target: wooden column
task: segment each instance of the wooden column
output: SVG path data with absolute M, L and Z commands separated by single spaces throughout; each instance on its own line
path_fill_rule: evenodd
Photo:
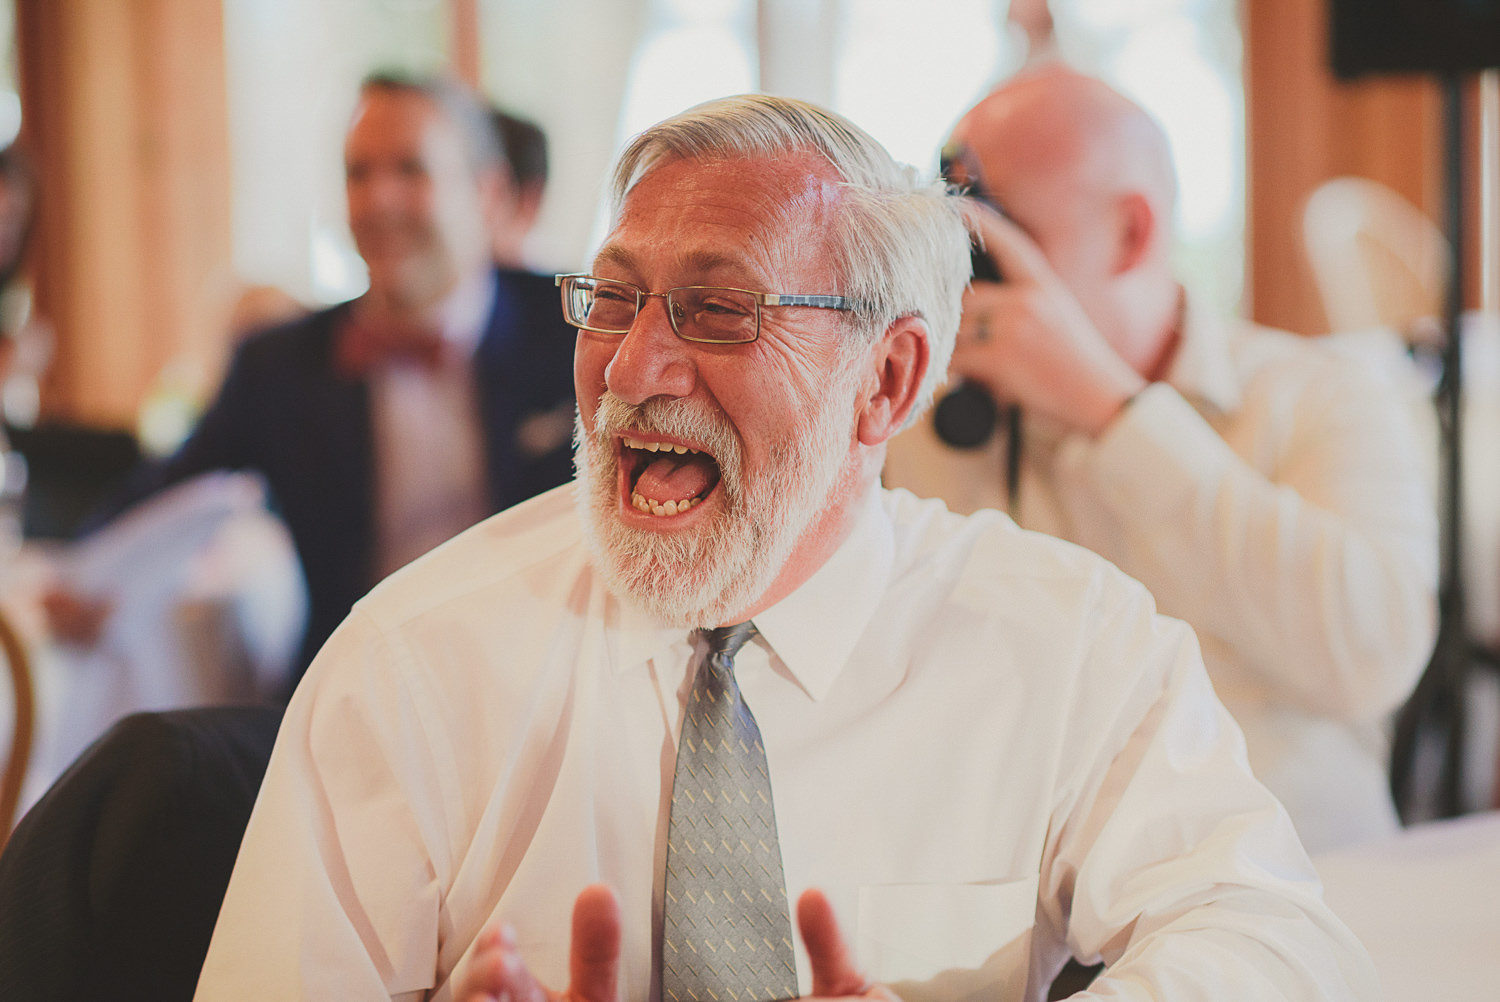
M 1376 78 L 1349 83 L 1336 80 L 1329 69 L 1326 0 L 1255 0 L 1244 5 L 1248 170 L 1246 313 L 1259 322 L 1303 333 L 1326 331 L 1326 319 L 1301 247 L 1301 211 L 1307 195 L 1325 179 L 1342 174 L 1362 175 L 1387 184 L 1440 221 L 1441 148 L 1439 91 L 1435 83 L 1422 77 Z
M 221 4 L 188 0 L 15 0 L 24 136 L 37 158 L 42 176 L 35 263 L 37 311 L 56 328 L 57 352 L 42 389 L 43 414 L 98 426 L 133 427 L 140 402 L 165 361 L 186 345 L 223 336 L 211 322 L 205 296 L 231 265 L 229 155 Z

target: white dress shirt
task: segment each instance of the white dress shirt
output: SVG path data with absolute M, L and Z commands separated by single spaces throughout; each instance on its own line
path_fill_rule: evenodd
M 1146 389 L 1097 440 L 1065 434 L 1027 416 L 1018 500 L 1012 513 L 1021 525 L 1071 540 L 1098 552 L 1149 587 L 1163 612 L 1186 620 L 1197 631 L 1214 688 L 1244 730 L 1252 767 L 1289 810 L 1304 842 L 1313 852 L 1391 833 L 1399 827 L 1388 789 L 1383 719 L 1409 695 L 1430 654 L 1436 627 L 1437 522 L 1407 393 L 1361 360 L 1308 339 L 1238 321 L 1229 328 L 1190 310 L 1183 340 L 1167 380 Z M 1004 435 L 978 450 L 958 451 L 938 441 L 929 419 L 898 436 L 889 446 L 884 481 L 924 496 L 941 497 L 955 512 L 1006 506 Z
M 376 476 L 377 578 L 386 575 L 491 514 L 483 438 L 472 358 L 494 308 L 498 288 L 493 270 L 486 268 L 458 286 L 442 307 L 442 335 L 447 351 L 433 367 L 400 358 L 376 367 L 369 379 Z
M 1190 629 L 1155 613 L 1148 592 L 1090 552 L 1016 527 L 998 512 L 965 518 L 903 492 L 870 490 L 849 540 L 798 590 L 754 619 L 760 633 L 736 658 L 736 676 L 764 737 L 790 901 L 809 886 L 825 889 L 866 971 L 909 999 L 1040 999 L 1067 952 L 1112 961 L 1113 998 L 1346 999 L 1375 997 L 1368 957 L 1322 903 L 1314 875 L 1282 808 L 1248 773 L 1239 732 L 1212 694 Z M 496 917 L 514 924 L 523 958 L 546 986 L 566 987 L 570 908 L 582 887 L 603 880 L 618 892 L 624 917 L 621 999 L 656 1000 L 664 850 L 679 721 L 703 644 L 610 595 L 589 563 L 567 485 L 495 516 L 397 573 L 362 600 L 316 659 L 292 701 L 243 845 L 199 986 L 199 999 L 449 998 L 476 936 Z M 800 988 L 810 990 L 810 972 L 798 942 Z

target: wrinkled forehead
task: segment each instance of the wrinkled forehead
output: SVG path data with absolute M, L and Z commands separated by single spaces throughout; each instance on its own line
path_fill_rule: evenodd
M 844 188 L 834 167 L 818 153 L 795 151 L 777 157 L 675 157 L 659 161 L 637 179 L 625 195 L 601 255 L 613 256 L 641 230 L 666 231 L 683 247 L 718 245 L 725 257 L 743 253 L 759 258 L 765 266 L 785 276 L 828 269 L 838 219 L 845 207 Z

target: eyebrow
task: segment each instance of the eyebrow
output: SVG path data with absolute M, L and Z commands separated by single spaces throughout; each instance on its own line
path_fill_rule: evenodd
M 746 261 L 717 251 L 689 251 L 676 254 L 675 268 L 686 275 L 709 276 L 705 279 L 691 279 L 684 284 L 696 285 L 700 280 L 715 284 L 745 285 L 764 284 L 768 279 Z M 634 255 L 617 244 L 602 247 L 594 259 L 594 266 L 614 266 L 631 275 L 639 275 Z M 734 274 L 715 278 L 715 273 L 729 270 Z
M 627 271 L 634 271 L 634 256 L 628 251 L 616 245 L 607 245 L 599 250 L 594 259 L 594 266 L 608 264 L 617 266 Z
M 676 255 L 675 267 L 686 272 L 716 272 L 721 269 L 730 269 L 753 273 L 759 279 L 759 270 L 742 258 L 709 249 L 699 249 L 699 251 L 679 251 Z M 609 264 L 630 273 L 636 271 L 636 255 L 616 243 L 606 243 L 594 256 L 594 265 Z
M 687 271 L 710 272 L 721 269 L 726 267 L 744 269 L 743 259 L 733 258 L 720 252 L 710 251 L 697 251 L 678 255 L 678 264 Z

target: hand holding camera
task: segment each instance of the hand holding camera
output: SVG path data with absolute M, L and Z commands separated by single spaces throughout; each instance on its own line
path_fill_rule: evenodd
M 952 448 L 971 449 L 982 447 L 991 439 L 1000 420 L 999 407 L 992 393 L 976 383 L 961 381 L 935 401 L 933 415 L 934 429 L 940 439 Z M 941 172 L 944 179 L 958 192 L 992 206 L 996 205 L 984 191 L 971 152 L 960 143 L 952 142 L 942 150 Z M 1002 282 L 1000 270 L 976 237 L 970 243 L 971 282 Z M 1019 437 L 1019 415 L 1015 408 L 1010 408 L 1008 427 L 1013 441 Z
M 951 367 L 952 375 L 981 388 L 1000 404 L 1014 404 L 1031 413 L 1089 435 L 1097 435 L 1146 382 L 1106 340 L 1036 243 L 1013 222 L 986 206 L 974 204 L 970 212 L 971 227 L 985 255 L 1005 278 L 1004 282 L 975 281 L 965 295 L 958 337 Z

